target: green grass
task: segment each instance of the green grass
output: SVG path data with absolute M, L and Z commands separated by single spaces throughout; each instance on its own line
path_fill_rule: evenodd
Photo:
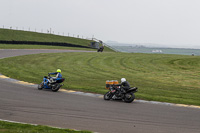
M 0 29 L 0 40 L 13 41 L 30 41 L 47 42 L 57 42 L 68 43 L 77 45 L 86 46 L 90 46 L 90 42 L 92 42 L 92 40 L 81 39 L 79 38 L 69 37 L 56 35 L 50 34 L 41 33 L 25 31 L 14 30 L 6 29 Z
M 80 50 L 93 51 L 97 51 L 97 49 L 91 48 L 87 48 L 73 47 L 57 46 L 40 45 L 33 45 L 17 44 L 0 44 L 0 49 L 61 49 L 76 50 Z M 113 50 L 108 48 L 109 47 L 105 47 L 104 50 L 104 52 L 114 52 Z
M 176 55 L 152 54 L 139 54 L 117 53 L 56 53 L 54 54 L 49 54 L 29 55 L 4 59 L 0 60 L 0 73 L 13 78 L 39 84 L 44 76 L 49 72 L 54 72 L 58 68 L 62 69 L 62 74 L 66 79 L 63 88 L 104 94 L 107 90 L 105 88 L 105 80 L 119 80 L 124 76 L 132 86 L 136 86 L 140 89 L 136 94 L 136 99 L 141 99 L 183 104 L 200 105 L 200 84 L 199 80 L 200 70 L 200 57 L 196 56 Z
M 38 125 L 36 126 L 28 124 L 12 123 L 10 122 L 0 121 L 0 132 L 3 133 L 92 133 L 88 131 L 76 131 L 69 129 L 63 129 L 53 128 L 51 127 Z
M 94 40 L 89 40 L 78 38 L 62 36 L 50 34 L 39 33 L 35 32 L 24 31 L 5 29 L 1 29 L 0 27 L 0 40 L 7 41 L 27 41 L 46 42 L 52 42 L 63 43 L 67 43 L 81 46 L 85 46 L 90 47 L 92 41 Z M 85 48 L 70 47 L 58 46 L 52 46 L 38 45 L 34 45 L 12 44 L 0 44 L 0 49 L 64 49 L 83 50 L 92 50 L 96 51 L 96 49 L 88 48 L 89 49 Z M 113 52 L 113 50 L 112 50 L 107 47 L 105 47 L 104 51 L 109 52 Z
M 73 47 L 58 46 L 53 46 L 39 45 L 26 45 L 20 44 L 22 45 L 18 44 L 0 44 L 0 49 L 60 49 L 75 50 L 81 50 L 92 51 L 96 51 L 96 49 L 91 48 L 87 48 Z

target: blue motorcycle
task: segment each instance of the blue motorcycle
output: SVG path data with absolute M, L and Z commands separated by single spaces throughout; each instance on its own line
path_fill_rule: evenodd
M 55 79 L 51 77 L 50 76 L 49 74 L 47 78 L 47 76 L 44 76 L 43 80 L 38 86 L 38 90 L 46 89 L 50 89 L 54 92 L 57 92 L 60 88 L 60 87 L 64 85 L 65 84 L 60 84 L 66 79 L 64 78 L 55 78 Z

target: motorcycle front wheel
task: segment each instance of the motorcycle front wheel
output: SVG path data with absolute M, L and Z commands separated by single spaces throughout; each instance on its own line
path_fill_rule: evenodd
M 42 83 L 38 85 L 38 90 L 42 90 L 44 86 L 44 82 L 42 82 Z
M 108 93 L 104 94 L 104 100 L 110 100 L 111 99 L 113 95 L 112 96 L 111 92 L 106 92 Z
M 133 94 L 132 92 L 130 93 L 125 94 L 124 102 L 125 101 L 127 103 L 131 103 L 135 98 L 134 92 Z

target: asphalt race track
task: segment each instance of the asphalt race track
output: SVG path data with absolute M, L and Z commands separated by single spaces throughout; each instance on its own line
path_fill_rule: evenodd
M 33 86 L 27 86 L 14 83 L 0 78 L 0 119 L 36 124 L 53 126 L 56 127 L 67 128 L 81 130 L 88 130 L 103 133 L 200 133 L 200 109 L 198 108 L 181 107 L 164 104 L 155 104 L 136 101 L 130 104 L 118 101 L 105 101 L 101 98 L 75 94 L 71 93 L 66 93 L 62 91 L 56 92 L 40 90 Z M 0 50 L 0 58 L 28 54 L 52 52 L 75 52 L 77 51 L 61 50 Z

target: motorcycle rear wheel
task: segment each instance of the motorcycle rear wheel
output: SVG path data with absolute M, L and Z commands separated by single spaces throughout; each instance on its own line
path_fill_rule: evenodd
M 52 86 L 52 90 L 53 92 L 57 92 L 60 88 L 61 87 L 60 84 L 56 84 Z
M 109 92 L 108 91 L 105 95 L 104 93 L 104 100 L 110 100 L 111 99 L 113 95 Z
M 130 93 L 125 94 L 124 102 L 129 103 L 131 103 L 135 98 L 134 92 L 133 94 L 132 92 Z

